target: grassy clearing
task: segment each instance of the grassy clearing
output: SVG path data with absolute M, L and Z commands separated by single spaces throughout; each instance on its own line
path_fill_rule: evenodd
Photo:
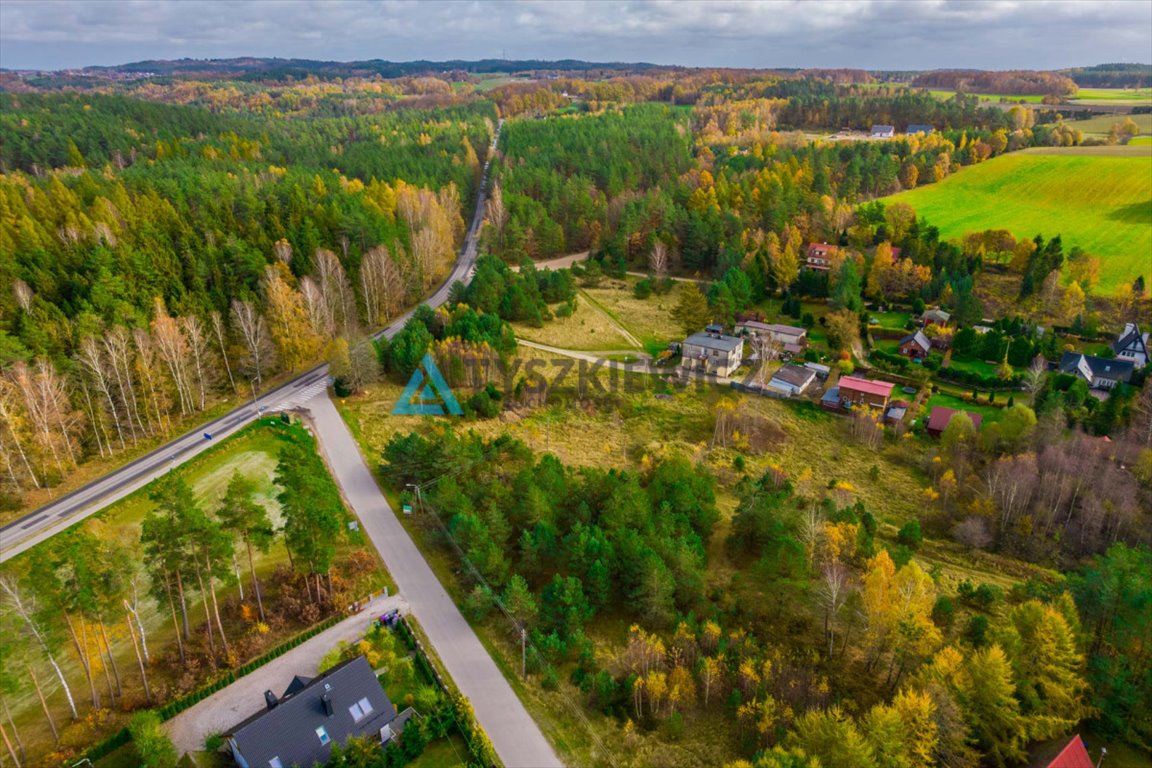
M 1073 103 L 1099 103 L 1103 104 L 1118 103 L 1152 103 L 1152 88 L 1129 89 L 1113 88 L 1083 88 L 1078 91 L 1076 98 L 1069 100 Z
M 898 312 L 870 312 L 869 317 L 871 326 L 893 330 L 904 330 L 912 317 L 910 313 Z
M 941 182 L 886 198 L 890 202 L 907 202 L 947 237 L 959 237 L 968 232 L 1004 227 L 1019 237 L 1062 235 L 1066 250 L 1075 244 L 1102 258 L 1099 292 L 1109 295 L 1140 274 L 1152 281 L 1152 268 L 1147 255 L 1152 252 L 1152 153 L 1145 148 L 1104 147 L 1015 152 L 967 169 Z
M 659 344 L 662 348 L 667 342 L 684 338 L 682 330 L 670 315 L 677 302 L 682 285 L 663 295 L 654 295 L 646 299 L 637 299 L 632 290 L 640 279 L 630 276 L 623 280 L 606 280 L 600 286 L 582 290 L 617 322 L 646 345 Z
M 1152 133 L 1152 114 L 1140 114 L 1136 115 L 1100 115 L 1084 120 L 1068 121 L 1068 125 L 1081 131 L 1086 134 L 1106 136 L 1115 123 L 1123 123 L 1126 118 L 1130 118 L 1137 124 L 1140 133 Z
M 1152 136 L 1137 136 L 1129 141 L 1129 146 L 1152 146 Z
M 554 317 L 539 328 L 522 323 L 513 323 L 512 326 L 518 338 L 556 347 L 583 351 L 634 350 L 633 346 L 618 330 L 612 319 L 582 295 L 577 295 L 575 312 L 569 317 Z
M 926 403 L 927 412 L 930 413 L 931 408 L 939 406 L 958 410 L 962 410 L 980 414 L 985 420 L 989 422 L 998 420 L 1002 415 L 1002 409 L 996 406 L 985 403 L 975 403 L 956 396 L 945 393 L 937 393 L 930 396 Z M 1008 402 L 1005 397 L 1004 403 Z

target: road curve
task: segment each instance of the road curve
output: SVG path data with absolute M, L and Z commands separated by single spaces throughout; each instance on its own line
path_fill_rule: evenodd
M 311 396 L 313 388 L 328 375 L 327 365 L 320 365 L 301 373 L 298 377 L 210 422 L 206 423 L 134 460 L 122 467 L 0 528 L 0 564 L 128 495 L 170 469 L 194 457 L 215 443 L 237 432 L 259 415 L 261 407 L 274 410 L 279 406 L 289 407 Z M 477 256 L 479 230 L 485 215 L 489 159 L 483 167 L 474 215 L 452 271 L 443 284 L 423 302 L 435 308 L 446 302 L 452 285 L 456 281 L 468 282 L 472 274 Z M 414 312 L 413 307 L 373 337 L 393 338 Z M 494 150 L 503 121 L 499 122 L 492 146 Z
M 456 686 L 470 701 L 479 724 L 487 734 L 502 763 L 509 768 L 549 768 L 563 765 L 542 733 L 419 551 L 381 492 L 349 430 L 325 390 L 303 406 L 310 414 L 315 436 L 333 476 L 396 583 Z

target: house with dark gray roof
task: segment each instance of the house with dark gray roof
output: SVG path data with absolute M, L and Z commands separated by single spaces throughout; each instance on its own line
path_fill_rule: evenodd
M 1133 361 L 1129 360 L 1101 358 L 1076 352 L 1065 352 L 1059 364 L 1059 371 L 1085 380 L 1093 390 L 1111 390 L 1120 382 L 1127 383 L 1131 378 L 1134 368 Z
M 1150 334 L 1146 332 L 1142 334 L 1137 324 L 1133 323 L 1126 323 L 1124 329 L 1112 346 L 1112 351 L 1118 359 L 1131 360 L 1136 368 L 1143 368 L 1149 361 L 1148 347 Z
M 905 132 L 910 135 L 921 133 L 927 135 L 933 134 L 935 130 L 934 126 L 927 124 L 909 124 Z
M 688 370 L 701 371 L 727 377 L 740 366 L 743 358 L 743 338 L 727 335 L 710 330 L 693 334 L 684 341 L 681 348 L 682 359 L 681 366 Z
M 871 126 L 870 136 L 874 139 L 882 139 L 893 138 L 895 134 L 895 129 L 893 125 L 875 124 Z
M 344 744 L 353 736 L 375 738 L 386 744 L 399 734 L 413 714 L 411 707 L 398 714 L 364 656 L 359 656 L 334 667 L 314 678 L 295 676 L 281 697 L 270 691 L 265 692 L 263 709 L 235 726 L 222 735 L 239 768 L 303 768 L 328 762 L 333 743 Z

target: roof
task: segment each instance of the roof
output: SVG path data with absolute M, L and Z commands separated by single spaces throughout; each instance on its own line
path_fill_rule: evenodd
M 954 415 L 959 414 L 964 414 L 968 416 L 974 427 L 978 432 L 982 423 L 982 415 L 976 413 L 948 408 L 941 406 L 934 406 L 931 411 L 927 423 L 926 428 L 931 431 L 943 432 Z
M 1132 323 L 1128 323 L 1118 339 L 1112 345 L 1113 352 L 1117 354 L 1126 349 L 1135 342 L 1139 342 L 1140 346 L 1144 347 L 1144 341 L 1138 326 Z
M 816 376 L 816 371 L 801 366 L 788 364 L 781 367 L 772 377 L 773 382 L 778 382 L 795 387 L 802 388 L 809 386 Z
M 734 351 L 742 346 L 743 340 L 738 337 L 723 335 L 716 335 L 703 332 L 699 332 L 691 335 L 684 341 L 685 346 L 689 344 L 709 349 L 713 349 L 728 352 Z
M 1094 768 L 1095 764 L 1088 753 L 1082 738 L 1077 734 L 1069 741 L 1051 762 L 1047 763 L 1047 768 Z
M 938 319 L 946 322 L 950 319 L 951 315 L 949 312 L 938 308 L 933 308 L 925 311 L 922 315 L 922 319 Z
M 839 247 L 835 245 L 826 243 L 810 243 L 807 247 L 806 252 L 809 257 L 813 255 L 826 255 Z
M 773 333 L 781 335 L 800 336 L 806 336 L 806 329 L 782 324 L 768 324 L 765 329 Z
M 933 125 L 927 124 L 909 124 L 907 127 L 906 133 L 910 134 L 921 133 L 933 133 L 935 129 Z
M 738 323 L 736 327 L 739 328 L 747 328 L 757 330 L 767 330 L 770 328 L 769 324 L 756 320 L 745 320 Z
M 839 388 L 870 394 L 888 397 L 895 385 L 889 382 L 868 380 L 852 376 L 846 376 L 839 379 Z
M 332 743 L 345 743 L 352 735 L 377 735 L 387 725 L 392 724 L 393 732 L 398 732 L 397 712 L 363 655 L 336 666 L 312 679 L 297 676 L 293 679 L 284 696 L 278 699 L 269 691 L 265 700 L 277 702 L 269 710 L 267 702 L 260 711 L 230 729 L 225 735 L 235 753 L 239 751 L 247 764 L 253 766 L 269 766 L 275 757 L 284 768 L 295 765 L 307 766 L 328 760 Z M 329 741 L 322 742 L 319 730 L 322 726 Z
M 931 348 L 931 342 L 922 331 L 917 330 L 917 331 L 902 338 L 898 343 L 901 347 L 910 342 L 914 342 L 924 350 L 928 352 Z
M 1097 357 L 1075 352 L 1065 352 L 1060 361 L 1059 369 L 1061 373 L 1078 374 L 1087 380 L 1098 378 L 1129 382 L 1135 366 L 1132 360 L 1110 359 Z
M 893 125 L 875 124 L 870 128 L 872 133 L 882 132 L 886 133 L 890 132 L 894 133 L 895 129 Z

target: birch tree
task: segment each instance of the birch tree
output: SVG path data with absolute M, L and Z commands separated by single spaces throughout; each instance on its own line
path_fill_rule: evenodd
M 269 366 L 273 354 L 271 336 L 264 318 L 259 312 L 253 302 L 249 301 L 234 300 L 231 309 L 233 321 L 243 340 L 247 354 L 247 366 L 254 377 L 257 387 L 262 383 L 264 373 Z
M 203 411 L 206 406 L 206 395 L 213 383 L 212 369 L 208 365 L 208 358 L 210 347 L 209 337 L 204 324 L 197 315 L 186 315 L 179 318 L 179 324 L 191 357 L 189 367 L 194 378 L 195 386 L 194 392 L 198 405 L 198 410 Z
M 151 324 L 152 334 L 160 357 L 167 367 L 171 381 L 176 390 L 180 406 L 181 415 L 188 415 L 194 411 L 194 400 L 189 365 L 190 349 L 177 321 L 169 315 L 161 299 L 157 298 L 154 307 L 154 317 Z
M 221 359 L 224 364 L 230 386 L 235 394 L 237 390 L 231 367 L 226 340 L 227 335 L 222 316 L 219 311 L 213 310 L 209 313 L 209 324 L 211 328 L 214 340 L 218 343 Z
M 404 293 L 403 279 L 395 262 L 386 247 L 378 246 L 371 249 L 364 255 L 360 272 L 361 292 L 364 304 L 366 323 L 371 327 L 376 327 L 389 320 L 398 309 L 402 301 Z
M 337 256 L 327 249 L 318 249 L 315 256 L 316 277 L 331 319 L 333 329 L 325 338 L 329 338 L 336 332 L 347 334 L 355 323 L 356 315 L 354 298 L 348 278 L 343 266 Z
M 42 652 L 52 668 L 65 695 L 73 720 L 80 719 L 71 688 L 56 658 L 48 635 L 37 618 L 37 608 L 33 599 L 25 593 L 17 581 L 11 575 L 0 575 L 0 590 L 6 599 L 7 606 L 17 616 Z

